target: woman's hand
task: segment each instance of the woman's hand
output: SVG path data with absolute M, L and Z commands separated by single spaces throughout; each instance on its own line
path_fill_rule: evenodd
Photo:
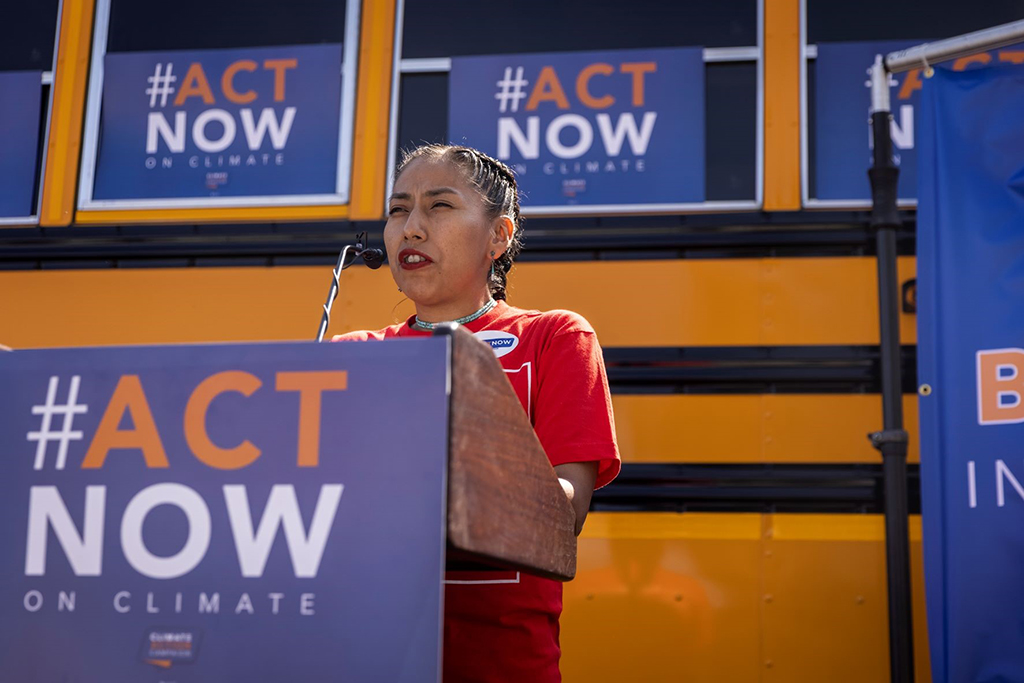
M 576 462 L 559 465 L 554 468 L 565 493 L 575 512 L 575 535 L 580 535 L 589 507 L 597 476 L 598 464 L 595 460 L 589 462 Z

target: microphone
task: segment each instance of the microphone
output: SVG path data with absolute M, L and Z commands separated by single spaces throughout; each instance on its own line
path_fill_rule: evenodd
M 355 257 L 362 257 L 366 265 L 372 269 L 377 269 L 382 265 L 386 257 L 385 251 L 378 249 L 363 248 L 363 244 L 367 239 L 367 233 L 363 232 L 356 236 L 357 243 L 345 245 L 340 252 L 336 267 L 332 271 L 332 283 L 326 300 L 316 338 L 316 342 L 321 342 L 329 326 L 330 318 L 330 312 L 340 288 L 340 275 L 342 271 L 353 263 Z M 351 252 L 352 259 L 349 258 Z
M 379 269 L 386 259 L 386 254 L 382 249 L 372 248 L 366 248 L 356 253 L 363 259 L 366 266 L 372 269 Z

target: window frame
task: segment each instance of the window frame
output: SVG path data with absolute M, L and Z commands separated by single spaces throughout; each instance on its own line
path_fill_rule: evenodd
M 750 200 L 723 200 L 683 203 L 590 205 L 586 206 L 523 206 L 523 216 L 555 216 L 657 214 L 758 211 L 763 208 L 764 168 L 764 6 L 765 0 L 757 0 L 757 44 L 753 46 L 703 48 L 704 65 L 713 62 L 752 62 L 756 64 L 756 113 L 754 198 Z M 387 199 L 392 192 L 398 139 L 398 117 L 401 76 L 412 73 L 440 73 L 451 72 L 451 58 L 402 58 L 405 0 L 397 0 L 389 125 L 387 172 L 384 213 L 387 213 Z
M 802 208 L 824 210 L 863 210 L 872 208 L 871 199 L 819 199 L 810 197 L 809 137 L 812 133 L 809 127 L 808 69 L 811 61 L 817 58 L 817 44 L 807 44 L 807 0 L 800 0 L 799 9 L 799 21 L 800 67 L 799 80 L 800 102 L 799 106 L 800 116 L 800 191 Z M 899 199 L 896 206 L 900 209 L 917 209 L 917 199 Z M 867 139 L 867 123 L 865 123 L 865 139 Z M 865 63 L 865 70 L 871 65 Z M 869 169 L 865 165 L 864 172 Z
M 41 75 L 41 82 L 43 86 L 48 86 L 45 117 L 41 131 L 42 143 L 40 156 L 38 160 L 39 172 L 37 180 L 38 189 L 33 214 L 26 216 L 0 217 L 0 227 L 7 226 L 33 226 L 39 224 L 42 207 L 46 169 L 46 163 L 54 94 L 54 76 L 57 64 L 64 0 L 59 0 L 58 5 L 54 36 L 54 49 L 49 71 L 43 71 Z
M 279 207 L 335 205 L 347 205 L 351 198 L 351 183 L 354 141 L 355 99 L 359 49 L 361 0 L 347 0 L 341 74 L 342 79 L 337 164 L 336 192 L 328 194 L 283 195 L 258 195 L 238 197 L 210 197 L 100 200 L 93 199 L 94 182 L 98 152 L 99 124 L 104 78 L 103 63 L 107 50 L 111 5 L 111 0 L 97 0 L 96 4 L 89 81 L 86 96 L 85 125 L 79 174 L 79 187 L 76 209 L 81 212 L 115 210 L 146 210 Z

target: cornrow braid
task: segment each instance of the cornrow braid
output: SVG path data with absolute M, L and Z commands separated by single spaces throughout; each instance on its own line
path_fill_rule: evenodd
M 480 195 L 484 203 L 488 217 L 493 218 L 508 216 L 514 225 L 512 240 L 508 249 L 494 261 L 494 273 L 488 276 L 488 286 L 492 297 L 496 299 L 507 299 L 507 277 L 523 246 L 524 232 L 517 185 L 513 171 L 506 164 L 470 147 L 452 145 L 430 144 L 405 152 L 395 172 L 395 181 L 412 161 L 425 157 L 429 159 L 449 162 L 461 169 Z

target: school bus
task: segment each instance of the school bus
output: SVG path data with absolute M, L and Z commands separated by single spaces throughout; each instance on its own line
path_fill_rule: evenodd
M 453 57 L 699 46 L 703 63 L 704 129 L 704 201 L 684 207 L 529 213 L 526 250 L 510 275 L 509 303 L 523 308 L 577 310 L 592 322 L 604 348 L 624 466 L 617 482 L 597 492 L 579 547 L 579 576 L 565 587 L 562 671 L 566 681 L 882 681 L 889 675 L 888 628 L 880 457 L 866 437 L 881 426 L 876 258 L 863 198 L 835 203 L 816 194 L 815 167 L 826 163 L 867 167 L 867 158 L 819 159 L 814 60 L 819 43 L 937 38 L 1016 19 L 1003 3 L 969 7 L 943 0 L 923 12 L 909 0 L 720 0 L 715 3 L 528 1 L 483 7 L 468 0 L 299 0 L 268 2 L 182 0 L 161 4 L 108 0 L 41 0 L 22 4 L 5 27 L 0 72 L 39 71 L 39 140 L 28 212 L 0 218 L 0 342 L 14 348 L 313 338 L 339 247 L 364 232 L 379 246 L 390 176 L 402 147 L 448 139 L 449 91 Z M 119 53 L 319 44 L 343 45 L 341 162 L 347 177 L 332 200 L 205 204 L 106 201 L 98 188 L 102 65 Z M 914 211 L 909 200 L 899 238 L 899 278 L 905 293 L 900 323 L 907 427 L 915 667 L 917 681 L 930 680 L 923 591 L 915 384 Z M 386 273 L 356 266 L 344 273 L 329 334 L 393 324 L 413 313 Z M 210 97 L 244 96 L 238 79 L 204 74 Z M 221 165 L 214 155 L 194 163 Z M 573 91 L 573 73 L 559 87 Z

